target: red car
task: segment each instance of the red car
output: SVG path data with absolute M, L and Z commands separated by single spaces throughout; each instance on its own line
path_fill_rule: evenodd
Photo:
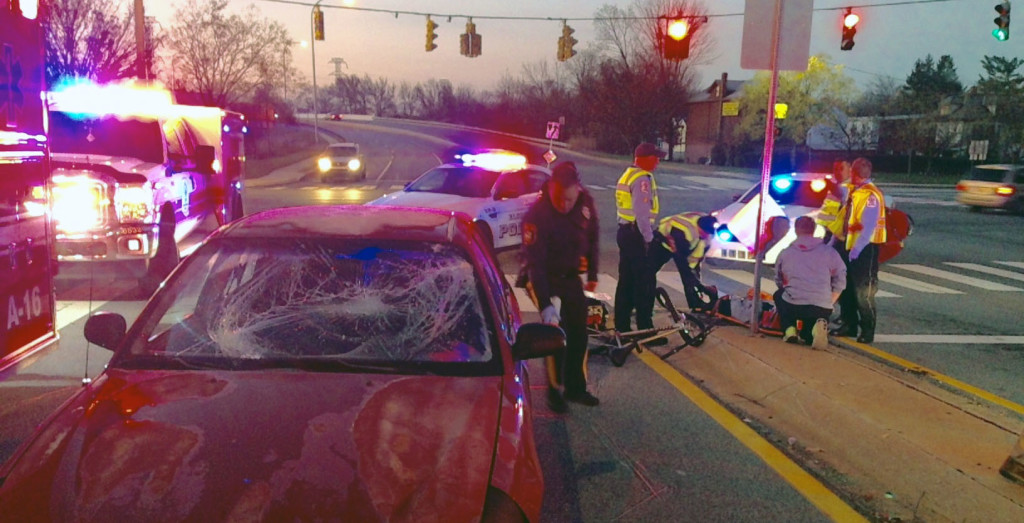
M 515 297 L 469 216 L 449 212 L 363 206 L 278 208 L 246 217 L 218 230 L 178 267 L 148 303 L 129 330 L 120 314 L 98 313 L 84 327 L 90 342 L 115 350 L 106 371 L 67 402 L 0 469 L 0 519 L 12 521 L 420 521 L 539 520 L 544 484 L 534 442 L 525 359 L 550 355 L 564 347 L 564 334 L 556 326 L 521 324 Z

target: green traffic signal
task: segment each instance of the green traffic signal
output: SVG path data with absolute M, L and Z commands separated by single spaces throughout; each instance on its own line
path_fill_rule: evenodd
M 992 31 L 993 37 L 1000 41 L 1004 41 L 1008 40 L 1009 36 L 1007 30 L 1003 28 L 997 28 Z

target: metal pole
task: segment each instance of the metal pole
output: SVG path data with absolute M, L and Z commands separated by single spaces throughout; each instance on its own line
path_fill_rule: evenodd
M 751 323 L 751 334 L 757 334 L 761 315 L 760 285 L 761 281 L 761 271 L 764 257 L 762 240 L 765 230 L 763 219 L 764 200 L 768 195 L 768 191 L 774 145 L 774 131 L 776 94 L 778 83 L 778 62 L 779 44 L 782 15 L 782 0 L 775 0 L 775 15 L 772 34 L 771 77 L 766 119 L 764 157 L 762 164 L 760 196 L 757 213 L 757 235 L 755 241 L 754 295 L 752 299 L 753 309 Z
M 322 0 L 317 0 L 311 11 L 310 26 L 310 31 L 311 35 L 310 44 L 312 63 L 313 87 L 313 102 L 314 124 L 314 143 L 318 144 L 319 139 L 318 126 L 318 106 L 317 102 L 318 92 L 316 75 L 315 58 L 315 32 L 313 14 L 318 7 Z
M 134 6 L 135 28 L 136 52 L 136 73 L 139 80 L 149 80 L 149 75 L 146 58 L 147 51 L 146 46 L 144 4 L 143 0 L 134 0 Z

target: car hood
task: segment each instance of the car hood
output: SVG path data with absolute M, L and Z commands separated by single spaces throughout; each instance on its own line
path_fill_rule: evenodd
M 371 202 L 370 205 L 389 205 L 449 210 L 461 212 L 476 216 L 483 199 L 479 198 L 472 198 L 442 193 L 398 191 L 381 197 Z
M 319 373 L 295 371 L 128 371 L 112 369 L 70 401 L 5 468 L 0 495 L 0 513 L 25 522 L 45 514 L 58 521 L 190 520 L 195 521 L 257 520 L 338 520 L 366 521 L 473 520 L 481 516 L 498 429 L 502 377 L 454 377 Z

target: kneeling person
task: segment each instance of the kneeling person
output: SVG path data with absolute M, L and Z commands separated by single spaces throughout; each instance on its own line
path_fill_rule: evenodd
M 777 259 L 775 280 L 779 288 L 774 297 L 784 335 L 784 340 L 791 343 L 798 343 L 800 338 L 817 349 L 823 349 L 828 347 L 827 324 L 833 306 L 846 283 L 846 266 L 836 250 L 814 237 L 815 221 L 807 216 L 800 216 L 795 223 L 796 240 L 780 253 Z M 803 325 L 798 337 L 796 324 L 799 319 Z

